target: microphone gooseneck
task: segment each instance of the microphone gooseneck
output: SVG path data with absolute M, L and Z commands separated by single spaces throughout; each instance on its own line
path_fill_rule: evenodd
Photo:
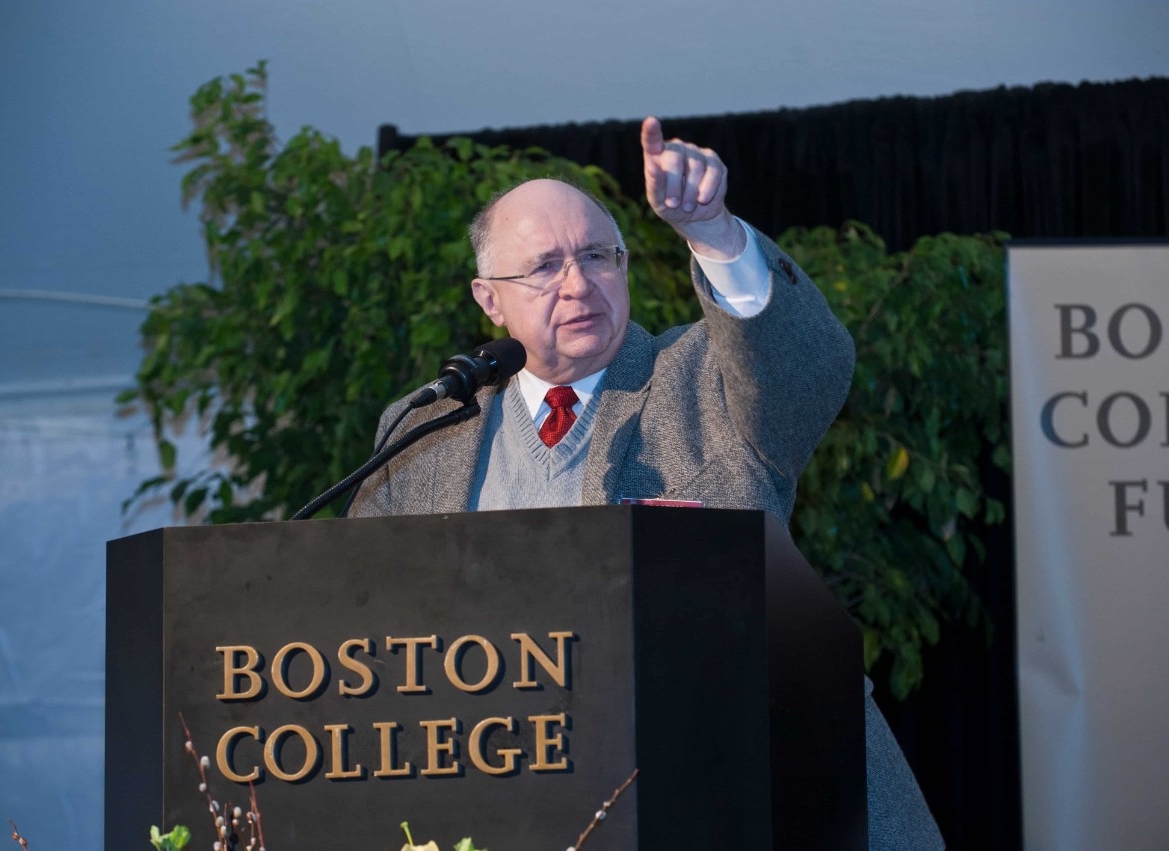
M 519 372 L 526 364 L 526 351 L 521 343 L 510 337 L 484 343 L 469 355 L 456 355 L 446 360 L 440 369 L 439 378 L 416 393 L 383 435 L 370 459 L 358 469 L 306 505 L 292 516 L 293 520 L 308 519 L 323 507 L 349 490 L 350 494 L 340 516 L 346 516 L 361 482 L 392 457 L 422 437 L 436 430 L 472 418 L 481 412 L 474 395 L 479 388 L 498 384 Z M 416 427 L 404 437 L 389 447 L 385 446 L 391 434 L 410 411 L 430 404 L 444 397 L 463 402 L 462 407 Z

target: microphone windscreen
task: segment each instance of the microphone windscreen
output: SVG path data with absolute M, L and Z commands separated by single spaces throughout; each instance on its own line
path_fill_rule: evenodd
M 477 356 L 483 353 L 499 362 L 499 375 L 495 382 L 501 381 L 513 376 L 523 368 L 526 362 L 526 351 L 524 347 L 519 341 L 509 337 L 493 340 L 480 346 L 473 354 Z

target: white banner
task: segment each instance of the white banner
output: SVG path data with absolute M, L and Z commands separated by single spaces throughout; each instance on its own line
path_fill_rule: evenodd
M 1169 245 L 1016 245 L 1008 250 L 1017 571 L 1018 650 L 1024 830 L 1028 850 L 1169 849 Z

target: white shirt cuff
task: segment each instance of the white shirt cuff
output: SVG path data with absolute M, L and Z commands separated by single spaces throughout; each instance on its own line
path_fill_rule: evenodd
M 762 250 L 758 244 L 754 232 L 740 219 L 736 218 L 747 235 L 747 246 L 740 255 L 730 260 L 724 261 L 711 258 L 692 252 L 700 267 L 710 283 L 715 302 L 724 310 L 733 315 L 744 318 L 756 315 L 764 309 L 770 294 L 770 273 Z

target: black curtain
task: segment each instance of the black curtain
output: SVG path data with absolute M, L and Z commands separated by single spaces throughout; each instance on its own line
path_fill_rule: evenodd
M 854 218 L 872 226 L 893 251 L 904 250 L 923 234 L 1004 231 L 1016 238 L 1169 237 L 1169 78 L 1102 84 L 1054 85 L 960 93 L 940 98 L 894 97 L 806 109 L 663 120 L 665 132 L 716 149 L 731 171 L 728 203 L 735 212 L 773 236 L 793 225 L 837 225 Z M 948 626 L 939 645 L 927 653 L 925 686 L 905 703 L 895 701 L 878 686 L 877 698 L 915 771 L 950 849 L 1014 849 L 1022 846 L 1017 686 L 1015 672 L 1015 600 L 1012 532 L 1009 526 L 990 529 L 986 564 L 972 569 L 973 581 L 996 624 L 992 643 L 962 626 Z M 609 122 L 493 130 L 463 134 L 488 145 L 535 146 L 581 163 L 598 165 L 614 176 L 630 198 L 644 194 L 638 122 Z M 983 465 L 989 492 L 1011 505 L 1010 481 L 987 464 Z M 379 130 L 379 152 L 406 148 L 415 141 L 386 124 Z
M 716 149 L 731 171 L 728 205 L 744 218 L 774 236 L 790 225 L 838 225 L 849 218 L 864 221 L 883 237 L 892 251 L 906 249 L 920 236 L 942 232 L 971 233 L 1002 229 L 1015 237 L 1169 237 L 1169 77 L 1104 84 L 1054 85 L 960 93 L 940 98 L 895 97 L 805 109 L 663 120 L 666 133 Z M 581 163 L 598 165 L 617 178 L 627 196 L 638 197 L 643 193 L 638 121 L 610 122 L 477 131 L 465 135 L 489 145 L 536 146 Z M 416 137 L 400 135 L 391 124 L 379 129 L 379 152 L 409 147 Z

